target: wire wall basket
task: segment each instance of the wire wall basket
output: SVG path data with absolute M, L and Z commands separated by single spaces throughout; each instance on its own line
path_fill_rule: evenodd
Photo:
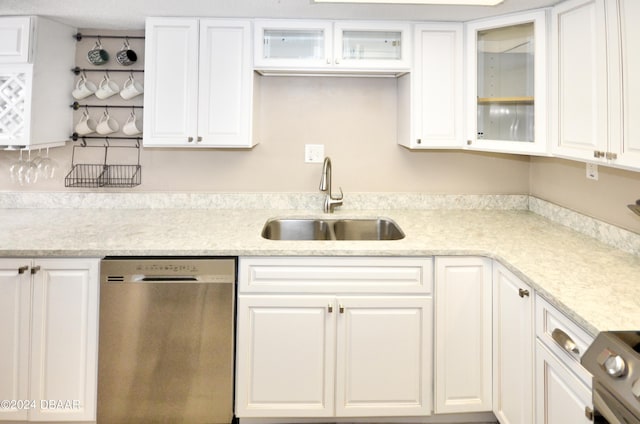
M 82 145 L 73 147 L 72 162 L 72 168 L 65 178 L 65 187 L 86 188 L 111 187 L 124 188 L 130 188 L 141 184 L 140 148 L 139 144 L 135 146 L 110 146 L 108 143 L 103 146 L 88 146 L 83 143 Z M 108 157 L 109 149 L 120 149 L 123 148 L 133 148 L 137 150 L 137 164 L 108 164 Z M 76 148 L 97 148 L 104 149 L 104 159 L 103 163 L 75 163 Z

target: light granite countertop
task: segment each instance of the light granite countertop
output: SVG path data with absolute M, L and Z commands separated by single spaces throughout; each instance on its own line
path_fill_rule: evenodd
M 527 210 L 419 210 L 411 209 L 338 211 L 334 217 L 387 217 L 396 221 L 407 236 L 401 241 L 273 241 L 263 239 L 260 234 L 266 220 L 273 217 L 326 216 L 316 210 L 256 209 L 214 209 L 146 208 L 142 209 L 44 208 L 0 209 L 0 257 L 100 257 L 110 255 L 182 255 L 283 256 L 290 255 L 355 256 L 415 256 L 460 255 L 487 256 L 498 260 L 594 335 L 603 330 L 640 330 L 640 257 L 610 246 Z

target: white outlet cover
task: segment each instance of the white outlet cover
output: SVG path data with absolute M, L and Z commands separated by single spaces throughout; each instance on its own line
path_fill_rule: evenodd
M 324 159 L 324 144 L 305 144 L 305 163 L 322 163 Z
M 598 180 L 598 165 L 593 163 L 587 163 L 586 166 L 586 175 L 587 179 L 596 180 Z

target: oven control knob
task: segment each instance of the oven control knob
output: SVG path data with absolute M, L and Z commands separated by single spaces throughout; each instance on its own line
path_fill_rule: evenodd
M 610 376 L 615 377 L 620 377 L 625 373 L 626 369 L 626 363 L 621 356 L 613 354 L 607 358 L 604 363 L 604 369 Z
M 614 352 L 606 348 L 600 352 L 596 359 L 598 364 L 600 364 L 607 374 L 614 378 L 619 377 L 625 374 L 626 370 L 626 364 L 624 360 L 621 356 Z

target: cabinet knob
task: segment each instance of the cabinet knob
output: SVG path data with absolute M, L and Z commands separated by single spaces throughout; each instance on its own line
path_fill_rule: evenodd
M 605 157 L 605 152 L 599 151 L 594 151 L 594 157 L 597 158 L 601 158 Z
M 467 140 L 467 145 L 471 145 L 472 144 L 472 140 L 468 139 L 470 140 Z
M 24 274 L 29 268 L 29 267 L 27 264 L 26 266 L 22 266 L 18 268 L 18 274 Z
M 593 409 L 587 406 L 586 408 L 585 406 L 585 416 L 589 421 L 593 421 L 594 419 L 594 413 Z
M 340 64 L 340 60 L 338 59 L 336 59 L 335 62 L 335 64 Z
M 612 152 L 606 152 L 605 157 L 609 160 L 613 160 L 617 159 L 617 154 Z
M 341 303 L 339 306 L 339 313 L 343 314 L 345 309 L 343 305 Z
M 200 142 L 204 139 L 203 138 L 202 136 L 198 136 L 196 141 L 199 142 Z
M 530 294 L 528 290 L 520 288 L 518 292 L 518 293 L 521 298 L 528 297 Z
M 333 305 L 331 304 L 329 304 L 327 309 L 328 311 L 328 313 L 332 313 L 333 311 Z
M 419 146 L 422 142 L 421 139 L 417 139 L 416 142 Z
M 33 275 L 37 273 L 41 268 L 40 266 L 35 266 L 31 268 L 31 274 Z
M 190 143 L 193 142 L 193 137 L 188 137 L 187 141 Z

